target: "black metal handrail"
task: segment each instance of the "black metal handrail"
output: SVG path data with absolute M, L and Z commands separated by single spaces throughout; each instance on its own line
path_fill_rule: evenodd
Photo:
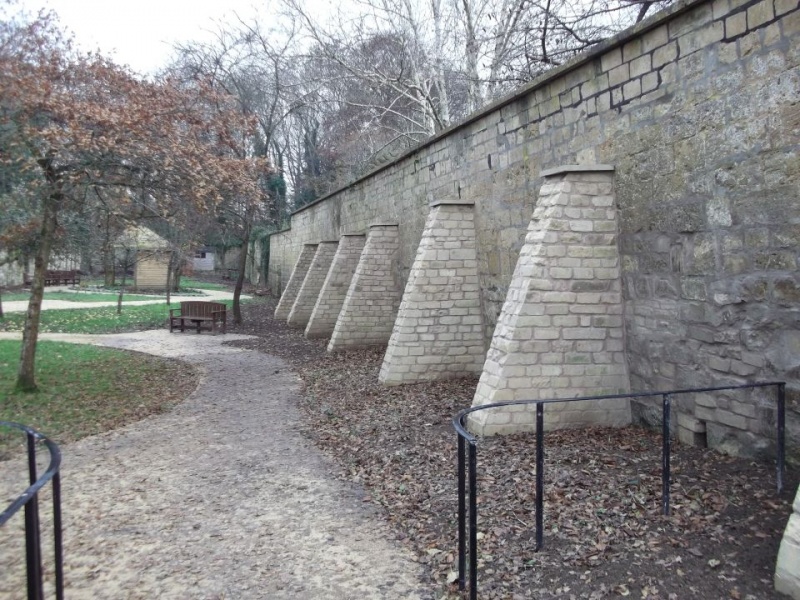
M 0 421 L 0 427 L 18 429 L 26 435 L 29 478 L 29 487 L 0 514 L 0 528 L 24 506 L 27 580 L 27 600 L 43 600 L 44 596 L 40 523 L 39 514 L 38 493 L 48 482 L 52 480 L 54 546 L 55 564 L 55 592 L 57 600 L 64 600 L 62 519 L 61 514 L 61 494 L 60 477 L 61 455 L 59 448 L 54 442 L 34 429 L 18 423 Z M 37 478 L 36 449 L 37 442 L 43 443 L 49 451 L 50 463 L 42 476 Z
M 777 489 L 780 494 L 784 486 L 785 456 L 785 382 L 765 382 L 732 386 L 724 386 L 650 392 L 614 394 L 584 397 L 510 401 L 477 406 L 462 410 L 453 417 L 453 423 L 458 439 L 458 475 L 459 515 L 458 526 L 459 548 L 459 590 L 465 590 L 467 574 L 467 528 L 466 517 L 469 513 L 469 595 L 471 600 L 477 600 L 477 448 L 478 438 L 467 431 L 464 420 L 468 415 L 475 412 L 507 406 L 536 405 L 536 478 L 535 519 L 536 551 L 540 550 L 543 544 L 544 440 L 544 405 L 579 401 L 611 399 L 662 397 L 662 508 L 664 516 L 670 512 L 670 456 L 671 452 L 670 425 L 672 396 L 683 394 L 772 387 L 777 387 Z M 466 506 L 467 478 L 469 483 L 469 507 Z

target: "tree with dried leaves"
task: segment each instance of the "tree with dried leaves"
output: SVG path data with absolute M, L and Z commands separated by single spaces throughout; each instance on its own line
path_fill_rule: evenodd
M 24 391 L 35 390 L 34 366 L 45 271 L 65 216 L 79 209 L 93 189 L 115 189 L 125 192 L 106 196 L 123 205 L 135 205 L 139 213 L 168 218 L 183 203 L 190 203 L 199 210 L 210 210 L 226 197 L 258 196 L 258 176 L 266 170 L 265 162 L 245 157 L 241 151 L 255 125 L 226 93 L 199 77 L 189 86 L 169 79 L 153 82 L 141 80 L 101 56 L 76 52 L 52 15 L 42 14 L 28 23 L 9 19 L 0 24 L 0 162 L 4 172 L 11 170 L 18 174 L 12 190 L 2 196 L 2 203 L 23 207 L 28 220 L 18 226 L 24 230 L 33 227 L 38 231 L 31 296 L 24 329 L 17 388 Z

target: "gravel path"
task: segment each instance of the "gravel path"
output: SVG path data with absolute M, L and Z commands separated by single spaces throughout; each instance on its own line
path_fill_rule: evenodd
M 198 367 L 203 375 L 198 389 L 172 412 L 65 446 L 63 472 L 67 598 L 164 599 L 318 599 L 424 598 L 418 569 L 409 552 L 390 539 L 389 530 L 361 499 L 364 493 L 331 477 L 329 464 L 297 430 L 299 416 L 295 408 L 299 382 L 283 361 L 262 353 L 223 345 L 224 341 L 247 336 L 171 335 L 163 330 L 106 336 L 42 336 L 42 338 L 68 339 L 180 358 Z M 10 590 L 11 577 L 0 577 L 0 598 L 20 598 L 25 595 L 18 583 Z M 0 500 L 10 497 L 9 463 L 0 466 Z M 9 552 L 0 552 L 0 573 L 22 565 L 9 565 Z M 5 544 L 0 530 L 0 550 Z

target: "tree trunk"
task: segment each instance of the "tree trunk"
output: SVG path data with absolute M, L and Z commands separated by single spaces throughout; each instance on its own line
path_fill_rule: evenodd
M 245 213 L 245 219 L 241 253 L 239 258 L 238 275 L 234 291 L 233 304 L 233 323 L 239 326 L 242 322 L 240 300 L 241 293 L 244 281 L 248 251 L 255 209 L 253 206 L 249 206 Z
M 110 216 L 107 215 L 102 249 L 102 257 L 104 273 L 104 283 L 105 287 L 109 288 L 113 287 L 115 283 L 114 252 L 113 242 L 111 239 L 110 222 Z
M 170 258 L 168 262 L 167 276 L 166 283 L 166 302 L 167 306 L 171 306 L 171 292 L 172 280 L 171 282 L 172 274 L 172 263 L 174 259 L 174 252 L 170 252 Z
M 124 292 L 126 284 L 127 274 L 127 269 L 129 264 L 130 256 L 130 251 L 126 248 L 122 280 L 118 294 L 117 309 L 117 314 L 121 314 L 122 310 L 122 304 Z
M 24 392 L 32 392 L 37 390 L 35 379 L 35 356 L 38 337 L 44 286 L 44 279 L 56 230 L 58 206 L 61 199 L 61 193 L 55 193 L 45 199 L 43 207 L 44 211 L 38 249 L 35 257 L 31 293 L 23 333 L 20 361 L 16 385 L 16 390 Z

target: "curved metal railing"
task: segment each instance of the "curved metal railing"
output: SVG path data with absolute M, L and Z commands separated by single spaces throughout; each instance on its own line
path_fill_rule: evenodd
M 27 580 L 27 600 L 42 600 L 44 596 L 38 493 L 48 482 L 52 481 L 53 521 L 55 568 L 55 591 L 57 600 L 64 600 L 63 563 L 63 550 L 60 477 L 61 455 L 59 447 L 51 440 L 34 429 L 18 423 L 0 421 L 0 428 L 17 429 L 26 436 L 28 465 L 29 487 L 0 514 L 0 528 L 24 506 Z M 41 476 L 37 476 L 36 448 L 38 443 L 44 444 L 49 451 L 50 459 L 48 467 Z
M 536 474 L 535 519 L 536 550 L 542 549 L 543 541 L 544 444 L 544 406 L 550 404 L 610 399 L 662 397 L 662 513 L 668 516 L 670 509 L 670 459 L 671 449 L 670 426 L 672 397 L 683 394 L 772 387 L 777 387 L 777 493 L 782 492 L 785 466 L 785 382 L 766 382 L 751 384 L 636 393 L 602 395 L 585 397 L 511 401 L 477 406 L 462 410 L 453 417 L 453 423 L 458 439 L 458 484 L 459 590 L 466 590 L 467 566 L 467 555 L 469 555 L 469 595 L 471 600 L 477 600 L 477 450 L 478 438 L 468 431 L 465 422 L 466 416 L 479 411 L 509 406 L 535 405 L 536 415 Z M 467 528 L 469 533 L 469 549 L 467 554 Z M 467 479 L 469 489 L 467 506 Z M 469 526 L 467 527 L 467 512 L 469 516 Z

